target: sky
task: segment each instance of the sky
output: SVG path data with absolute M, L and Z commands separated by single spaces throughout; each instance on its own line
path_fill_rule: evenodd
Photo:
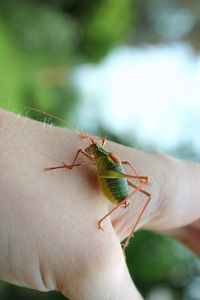
M 159 150 L 169 150 L 172 148 L 177 147 L 182 143 L 191 143 L 197 151 L 200 151 L 200 140 L 199 136 L 200 128 L 200 57 L 196 55 L 191 47 L 187 44 L 177 44 L 154 46 L 148 46 L 141 48 L 124 46 L 114 49 L 99 65 L 86 64 L 79 67 L 74 71 L 73 81 L 79 92 L 81 101 L 81 105 L 76 113 L 79 126 L 90 131 L 96 124 L 100 123 L 113 132 L 119 135 L 137 136 L 141 143 L 150 144 Z

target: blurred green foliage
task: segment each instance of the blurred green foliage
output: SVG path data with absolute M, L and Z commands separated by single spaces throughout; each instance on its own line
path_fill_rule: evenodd
M 118 0 L 117 2 L 114 0 L 108 0 L 104 1 L 101 1 L 100 6 L 99 4 L 87 20 L 86 24 L 85 39 L 85 49 L 90 58 L 95 60 L 105 55 L 110 50 L 114 47 L 126 41 L 127 33 L 129 30 L 132 18 L 133 18 L 133 10 L 132 1 L 128 0 Z
M 62 300 L 67 299 L 59 293 L 57 292 L 52 292 L 44 293 L 38 292 L 34 290 L 23 288 L 22 288 L 2 282 L 0 282 L 0 296 L 2 300 L 12 300 L 10 299 L 19 300 L 25 299 L 32 300 L 36 300 L 34 299 L 43 300 Z
M 147 1 L 115 0 L 84 0 L 80 1 L 66 0 L 28 0 L 20 0 L 16 1 L 8 0 L 1 0 L 0 7 L 0 106 L 9 110 L 19 112 L 27 105 L 53 114 L 66 119 L 78 104 L 77 92 L 72 84 L 71 77 L 74 68 L 82 62 L 88 61 L 97 63 L 115 46 L 131 41 L 135 32 L 135 39 L 140 41 L 144 36 L 141 32 L 153 31 L 154 25 L 153 13 L 148 16 L 148 10 L 154 1 L 149 5 Z M 137 285 L 143 294 L 147 294 L 153 288 L 162 284 L 169 286 L 176 296 L 176 300 L 180 299 L 185 285 L 198 273 L 194 266 L 194 256 L 182 246 L 169 238 L 146 232 L 141 232 L 136 234 L 127 251 L 129 269 Z M 15 299 L 64 299 L 57 293 L 42 293 L 9 285 L 5 283 L 0 283 L 0 299 L 4 300 Z M 176 154 L 191 158 L 193 153 L 187 146 L 183 145 L 182 149 L 178 149 Z M 100 131 L 106 136 L 116 141 L 128 144 L 127 140 L 117 137 L 100 127 Z M 42 115 L 34 112 L 29 112 L 35 119 L 40 119 Z M 136 19 L 139 25 L 137 31 L 134 23 Z M 135 146 L 139 144 L 136 139 Z
M 74 67 L 79 63 L 87 60 L 92 61 L 98 61 L 115 45 L 120 44 L 126 40 L 128 30 L 131 21 L 133 8 L 132 1 L 128 0 L 121 0 L 117 2 L 109 0 L 99 1 L 32 1 L 21 0 L 17 1 L 7 0 L 3 0 L 0 4 L 0 65 L 1 69 L 0 76 L 0 91 L 1 89 L 0 102 L 1 106 L 10 110 L 17 111 L 24 105 L 30 105 L 39 109 L 55 113 L 68 112 L 76 105 L 76 93 L 69 78 Z M 123 14 L 127 18 L 122 18 Z
M 54 111 L 54 109 L 61 111 L 64 104 L 67 111 L 75 100 L 75 93 L 69 81 L 69 75 L 71 71 L 74 58 L 74 51 L 76 40 L 76 24 L 70 16 L 66 16 L 58 11 L 53 9 L 53 7 L 45 5 L 40 5 L 35 1 L 20 1 L 16 2 L 10 1 L 3 1 L 0 5 L 1 6 L 0 13 L 1 17 L 0 28 L 0 41 L 1 45 L 0 52 L 0 63 L 1 67 L 0 78 L 0 90 L 1 88 L 0 103 L 6 108 L 16 110 L 26 104 L 46 110 Z

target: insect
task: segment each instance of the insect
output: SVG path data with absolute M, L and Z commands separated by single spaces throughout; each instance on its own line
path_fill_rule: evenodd
M 81 138 L 89 141 L 89 146 L 84 149 L 79 149 L 76 154 L 71 164 L 64 164 L 60 166 L 45 168 L 46 171 L 65 168 L 66 169 L 71 169 L 85 165 L 92 164 L 96 166 L 98 179 L 101 189 L 108 200 L 112 202 L 115 206 L 107 214 L 97 221 L 97 227 L 102 230 L 101 223 L 117 209 L 120 207 L 126 208 L 128 205 L 128 200 L 138 191 L 144 194 L 147 198 L 147 199 L 137 218 L 137 219 L 123 247 L 123 251 L 124 253 L 132 236 L 135 231 L 138 224 L 141 219 L 143 214 L 151 199 L 151 194 L 141 188 L 149 183 L 149 176 L 139 176 L 132 166 L 129 161 L 121 161 L 117 156 L 110 152 L 105 149 L 106 139 L 92 136 L 87 133 L 80 131 L 80 136 Z M 128 165 L 131 169 L 133 174 L 126 174 L 123 165 Z M 87 162 L 77 162 L 79 155 L 82 155 L 87 158 Z M 130 181 L 132 179 L 137 180 L 139 184 L 136 185 Z M 130 192 L 130 188 L 134 189 Z

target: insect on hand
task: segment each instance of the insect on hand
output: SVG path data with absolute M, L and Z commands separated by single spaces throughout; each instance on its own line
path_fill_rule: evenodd
M 71 164 L 67 165 L 67 164 L 60 166 L 45 168 L 46 171 L 64 168 L 67 169 L 72 169 L 75 167 L 92 164 L 96 166 L 97 170 L 97 174 L 99 182 L 101 189 L 108 200 L 112 202 L 115 206 L 104 216 L 97 222 L 97 227 L 102 230 L 101 223 L 117 209 L 120 207 L 126 208 L 128 205 L 128 200 L 138 191 L 144 194 L 147 198 L 147 199 L 137 218 L 135 223 L 123 247 L 123 251 L 124 253 L 132 236 L 135 231 L 137 226 L 141 219 L 143 214 L 151 199 L 151 194 L 142 189 L 142 187 L 148 184 L 149 180 L 148 176 L 139 176 L 131 165 L 128 161 L 122 161 L 113 154 L 107 151 L 104 147 L 106 142 L 105 138 L 94 137 L 82 131 L 81 130 L 80 135 L 81 138 L 89 141 L 90 145 L 85 149 L 79 149 L 76 154 Z M 86 157 L 90 161 L 86 162 L 78 163 L 77 160 L 80 154 Z M 126 174 L 124 170 L 123 165 L 129 165 L 133 173 L 134 174 Z M 130 180 L 132 179 L 137 180 L 138 185 L 133 184 Z M 130 192 L 129 190 L 130 188 L 134 189 Z
M 132 166 L 130 162 L 126 161 L 122 161 L 115 155 L 104 148 L 106 142 L 105 138 L 91 136 L 91 135 L 77 128 L 76 126 L 69 122 L 66 122 L 62 119 L 46 112 L 30 107 L 25 107 L 28 109 L 33 111 L 38 112 L 53 118 L 70 125 L 74 128 L 78 130 L 82 139 L 89 141 L 90 145 L 85 149 L 79 149 L 76 154 L 71 164 L 64 164 L 60 166 L 45 168 L 46 171 L 64 168 L 67 169 L 72 169 L 76 167 L 92 164 L 96 166 L 97 170 L 97 175 L 98 179 L 101 189 L 108 200 L 115 205 L 110 211 L 97 222 L 97 227 L 102 230 L 101 223 L 116 210 L 120 207 L 128 208 L 128 202 L 131 197 L 138 192 L 144 194 L 147 199 L 141 210 L 125 243 L 123 246 L 123 252 L 124 252 L 141 219 L 146 208 L 151 200 L 151 194 L 141 188 L 149 184 L 149 176 L 139 176 L 135 170 Z M 78 163 L 77 160 L 80 154 L 84 155 L 88 160 L 88 162 L 84 162 Z M 127 174 L 124 170 L 123 165 L 127 165 L 132 169 L 132 174 Z M 137 184 L 133 184 L 130 180 L 137 180 Z M 129 191 L 131 187 L 133 190 Z

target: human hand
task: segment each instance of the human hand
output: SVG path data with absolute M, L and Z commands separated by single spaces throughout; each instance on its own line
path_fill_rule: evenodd
M 86 146 L 74 133 L 23 118 L 1 111 L 0 116 L 1 127 L 0 138 L 0 150 L 1 154 L 0 165 L 1 172 L 0 181 L 0 278 L 12 283 L 44 291 L 57 289 L 71 299 L 117 299 L 142 299 L 132 282 L 128 272 L 118 239 L 108 218 L 102 225 L 104 231 L 98 230 L 94 224 L 106 213 L 108 203 L 99 189 L 93 168 L 87 167 L 71 170 L 60 170 L 49 172 L 43 172 L 44 167 L 60 164 L 62 161 L 71 162 L 77 149 Z M 183 183 L 187 182 L 189 186 L 195 184 L 194 180 L 188 181 L 189 172 L 193 174 L 194 170 L 187 171 L 188 175 L 183 175 L 184 163 L 175 160 L 160 154 L 148 154 L 112 143 L 108 143 L 108 148 L 127 160 L 133 161 L 136 169 L 143 175 L 151 176 L 151 185 L 146 188 L 152 193 L 152 201 L 149 205 L 142 219 L 143 227 L 150 229 L 167 231 L 191 223 L 199 218 L 198 185 L 196 191 L 179 193 L 177 178 Z M 113 215 L 112 222 L 119 238 L 122 239 L 127 236 L 133 223 L 131 206 L 134 202 L 134 209 L 140 210 L 142 198 L 138 193 L 137 197 L 128 208 Z M 189 194 L 193 200 L 193 207 L 186 206 Z M 195 181 L 198 175 L 197 165 L 190 167 L 196 170 Z M 185 207 L 181 212 L 181 206 Z M 122 219 L 121 213 L 125 214 Z

